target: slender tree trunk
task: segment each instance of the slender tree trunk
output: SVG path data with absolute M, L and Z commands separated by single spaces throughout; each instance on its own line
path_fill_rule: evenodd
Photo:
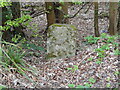
M 98 2 L 94 2 L 94 25 L 95 37 L 99 37 L 100 36 L 98 24 Z
M 0 26 L 2 26 L 2 7 L 0 7 Z
M 117 25 L 118 31 L 119 36 L 120 34 L 120 7 L 119 5 L 118 11 L 119 15 L 118 20 L 118 27 Z
M 0 33 L 0 60 L 2 60 L 2 53 L 1 44 L 2 32 L 1 30 Z M 0 26 L 2 26 L 2 7 L 0 7 Z
M 118 8 L 118 2 L 110 2 L 109 15 L 109 30 L 108 30 L 110 35 L 115 35 L 117 32 L 117 26 L 118 20 L 117 15 L 118 17 L 118 10 L 117 12 Z
M 47 25 L 48 27 L 53 24 L 55 23 L 55 18 L 54 7 L 53 2 L 47 2 L 45 3 L 47 12 L 46 11 L 47 19 Z

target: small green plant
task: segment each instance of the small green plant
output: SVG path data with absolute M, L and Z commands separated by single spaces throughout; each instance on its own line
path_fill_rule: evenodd
M 88 88 L 92 87 L 93 84 L 89 84 L 92 83 L 94 83 L 97 81 L 93 78 L 90 78 L 89 80 L 90 83 L 86 83 L 83 85 L 85 86 L 81 85 L 77 85 L 77 86 L 74 84 L 68 84 L 68 87 L 73 88 Z
M 89 88 L 93 85 L 89 83 L 85 83 L 85 87 L 88 88 Z
M 85 88 L 85 86 L 79 85 L 77 85 L 76 88 Z
M 21 50 L 23 49 L 13 46 L 10 45 L 6 47 L 8 48 L 5 50 L 6 54 L 4 57 L 5 62 L 10 65 L 14 64 L 13 65 L 15 64 L 12 62 L 13 61 L 17 64 L 21 64 L 24 65 L 23 60 L 22 59 L 25 54 L 26 53 Z M 10 57 L 12 60 L 11 62 L 11 60 L 7 57 L 6 56 L 6 55 Z
M 101 62 L 103 61 L 97 61 L 94 63 L 99 64 L 103 63 Z
M 87 83 L 86 82 L 84 86 L 82 85 L 77 85 L 77 86 L 74 84 L 68 84 L 68 87 L 73 88 L 88 88 L 92 86 L 92 84 Z
M 73 65 L 73 68 L 68 68 L 66 69 L 72 72 L 76 72 L 74 71 L 78 70 L 78 66 L 77 65 Z
M 94 83 L 97 81 L 95 79 L 91 77 L 90 79 L 89 77 L 89 82 Z
M 105 52 L 108 50 L 110 50 L 109 45 L 110 44 L 107 44 L 103 45 L 99 48 L 97 48 L 96 47 L 95 52 L 97 52 L 98 56 L 98 58 L 96 62 L 96 64 L 101 64 L 104 57 L 106 57 L 107 54 Z
M 113 43 L 117 36 L 109 36 L 105 33 L 102 33 L 101 38 L 105 40 L 101 40 L 104 42 L 108 43 L 112 43 L 115 44 Z
M 105 50 L 109 50 L 110 49 L 109 44 L 107 44 L 100 47 L 102 48 L 100 49 Z
M 111 88 L 109 87 L 111 86 L 109 82 L 106 86 L 107 88 Z
M 91 57 L 87 60 L 90 61 L 94 60 L 93 59 L 93 57 Z
M 108 76 L 107 81 L 110 81 L 112 79 L 109 77 Z
M 114 50 L 114 55 L 120 55 L 120 53 L 119 49 L 115 49 L 117 50 Z
M 62 10 L 62 7 L 60 6 L 59 7 L 55 7 L 57 8 L 55 9 Z
M 18 42 L 21 38 L 21 36 L 19 35 L 15 35 L 12 39 L 12 40 L 14 43 L 18 43 Z
M 68 87 L 73 88 L 75 88 L 75 84 L 68 84 Z
M 109 43 L 113 43 L 115 39 L 115 37 L 113 36 L 109 36 L 107 39 L 108 44 Z
M 101 38 L 106 38 L 107 34 L 106 33 L 102 33 L 101 36 Z
M 76 2 L 73 0 L 72 1 L 72 3 L 76 5 L 79 5 L 83 3 L 83 2 L 78 1 Z
M 89 44 L 96 44 L 97 42 L 100 38 L 99 37 L 90 36 L 83 38 L 87 40 Z
M 114 44 L 113 42 L 114 47 L 119 47 L 119 43 L 114 42 Z
M 98 52 L 98 57 L 100 58 L 104 58 L 106 56 L 104 54 L 100 52 L 99 54 Z
M 0 85 L 0 90 L 5 90 L 3 89 L 8 88 L 6 86 L 2 85 Z
M 11 0 L 3 0 L 1 1 L 0 2 L 0 7 L 11 6 L 12 5 L 10 1 Z
M 32 49 L 36 50 L 45 51 L 45 49 L 44 48 L 39 46 L 32 43 L 23 43 L 22 46 L 23 48 L 28 49 Z
M 114 73 L 116 76 L 120 74 L 120 72 L 119 71 L 115 71 Z

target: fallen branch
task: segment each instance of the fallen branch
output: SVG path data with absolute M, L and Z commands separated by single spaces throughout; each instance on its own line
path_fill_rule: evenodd
M 92 52 L 90 53 L 80 61 L 79 65 L 85 60 L 92 54 L 96 52 Z

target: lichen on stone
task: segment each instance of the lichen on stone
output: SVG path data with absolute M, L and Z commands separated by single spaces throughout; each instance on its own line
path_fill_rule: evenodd
M 51 59 L 56 58 L 54 59 L 59 58 L 65 58 L 70 56 L 74 56 L 75 54 L 76 40 L 77 28 L 76 30 L 75 26 L 67 24 L 55 24 L 51 25 L 48 29 L 47 38 L 47 59 Z

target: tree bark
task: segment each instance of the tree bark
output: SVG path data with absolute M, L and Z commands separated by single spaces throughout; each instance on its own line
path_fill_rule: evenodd
M 1 44 L 2 32 L 1 30 L 0 33 L 0 60 L 2 60 L 2 53 Z M 0 7 L 0 26 L 2 26 L 2 7 Z
M 46 11 L 47 19 L 47 27 L 48 27 L 53 24 L 55 23 L 55 18 L 54 7 L 53 2 L 47 2 L 45 3 L 47 12 Z
M 69 23 L 69 21 L 67 17 L 66 17 L 68 14 L 68 3 L 66 2 L 62 3 L 56 2 L 55 5 L 55 11 L 56 23 L 67 24 Z M 58 8 L 61 7 L 61 9 L 60 10 L 56 8 Z
M 109 7 L 110 5 L 109 12 L 109 30 L 108 30 L 110 35 L 115 35 L 117 32 L 117 26 L 118 20 L 117 15 L 118 17 L 118 10 L 117 12 L 118 8 L 118 2 L 110 2 L 110 3 Z
M 94 25 L 95 37 L 99 37 L 100 36 L 98 24 L 98 2 L 94 2 Z
M 118 27 L 117 31 L 118 29 L 118 33 L 120 36 L 120 7 L 119 5 L 118 11 L 119 15 L 118 20 L 118 24 L 117 29 Z
M 64 2 L 64 4 L 57 2 L 47 2 L 45 3 L 46 5 L 47 14 L 46 12 L 47 16 L 47 19 L 48 27 L 53 24 L 55 23 L 68 24 L 69 23 L 68 18 L 64 17 L 67 15 L 68 15 L 68 3 L 66 2 Z M 61 7 L 61 9 L 60 10 L 57 8 Z

